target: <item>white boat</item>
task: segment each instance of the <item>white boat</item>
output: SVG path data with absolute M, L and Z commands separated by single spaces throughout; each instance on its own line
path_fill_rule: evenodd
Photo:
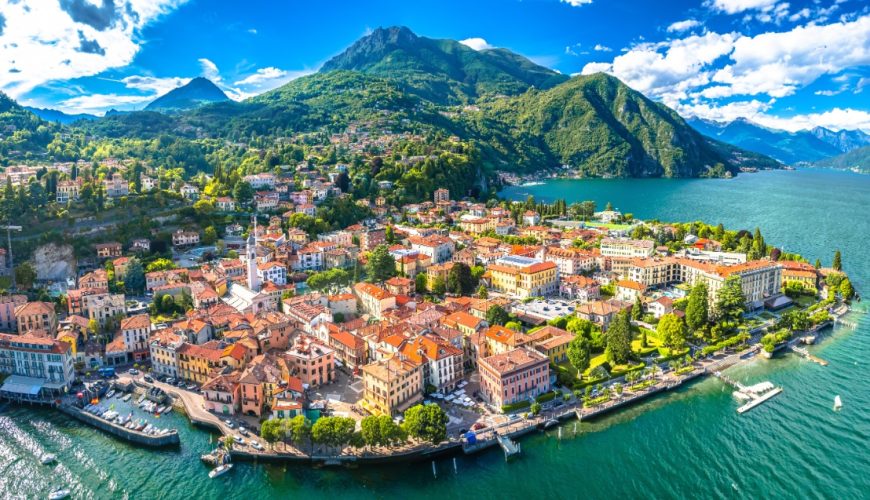
M 40 460 L 41 464 L 45 465 L 49 465 L 54 463 L 56 462 L 56 458 L 55 454 L 47 453 L 42 456 Z
M 836 395 L 834 399 L 834 410 L 839 410 L 843 407 L 842 401 L 839 395 Z
M 219 476 L 227 472 L 232 468 L 233 464 L 224 464 L 219 466 L 213 470 L 209 472 L 209 477 L 214 478 Z
M 66 498 L 70 495 L 70 491 L 65 488 L 58 488 L 49 493 L 48 498 L 50 500 L 60 500 Z
M 128 401 L 132 398 L 132 394 L 126 394 L 122 399 L 122 401 L 126 402 Z
M 141 405 L 142 403 L 145 399 L 145 395 L 144 394 L 140 396 L 140 398 L 136 401 L 137 405 Z
M 106 395 L 106 399 L 112 398 L 115 394 L 115 390 L 110 390 Z

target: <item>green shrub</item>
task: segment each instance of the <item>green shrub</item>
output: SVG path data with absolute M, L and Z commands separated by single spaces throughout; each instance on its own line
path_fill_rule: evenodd
M 501 411 L 504 413 L 508 413 L 522 409 L 528 408 L 531 403 L 527 400 L 517 402 L 501 406 Z

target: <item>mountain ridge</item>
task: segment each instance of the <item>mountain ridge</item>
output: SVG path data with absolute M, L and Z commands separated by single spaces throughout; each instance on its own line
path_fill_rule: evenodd
M 193 109 L 204 104 L 227 101 L 230 100 L 222 90 L 211 81 L 203 77 L 195 77 L 187 83 L 168 92 L 160 96 L 145 106 L 144 111 L 180 111 Z

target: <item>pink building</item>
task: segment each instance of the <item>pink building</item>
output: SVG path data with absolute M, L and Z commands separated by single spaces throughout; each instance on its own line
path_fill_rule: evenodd
M 6 295 L 1 297 L 0 298 L 0 331 L 5 332 L 13 332 L 17 331 L 17 322 L 15 314 L 15 310 L 17 307 L 27 303 L 27 297 L 23 295 Z
M 550 390 L 549 359 L 546 355 L 531 349 L 521 347 L 503 353 L 485 358 L 479 360 L 479 371 L 481 375 L 481 388 L 484 398 L 491 404 L 499 408 L 505 405 L 514 403 L 533 398 Z
M 285 358 L 290 366 L 291 375 L 298 377 L 302 382 L 310 387 L 314 387 L 333 382 L 334 376 L 334 350 L 318 342 L 316 338 L 308 335 L 300 335 L 294 344 L 285 354 Z

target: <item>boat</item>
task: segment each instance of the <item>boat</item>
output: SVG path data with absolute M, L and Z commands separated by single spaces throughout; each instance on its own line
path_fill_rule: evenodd
M 209 472 L 209 477 L 214 478 L 224 474 L 233 468 L 233 464 L 224 464 L 219 466 L 213 470 Z
M 842 401 L 839 395 L 836 395 L 834 399 L 834 410 L 839 410 L 843 407 Z
M 132 394 L 126 394 L 122 399 L 122 401 L 126 402 L 128 401 L 132 398 Z
M 145 399 L 145 395 L 144 394 L 140 396 L 136 402 L 137 405 L 141 405 L 142 403 Z
M 49 465 L 54 463 L 56 462 L 56 458 L 55 454 L 47 453 L 42 456 L 40 460 L 41 464 L 45 465 Z
M 106 399 L 112 398 L 115 395 L 116 391 L 114 390 L 110 390 L 106 395 Z
M 48 500 L 60 500 L 69 497 L 70 493 L 70 490 L 63 488 L 57 488 L 50 492 L 48 496 Z

